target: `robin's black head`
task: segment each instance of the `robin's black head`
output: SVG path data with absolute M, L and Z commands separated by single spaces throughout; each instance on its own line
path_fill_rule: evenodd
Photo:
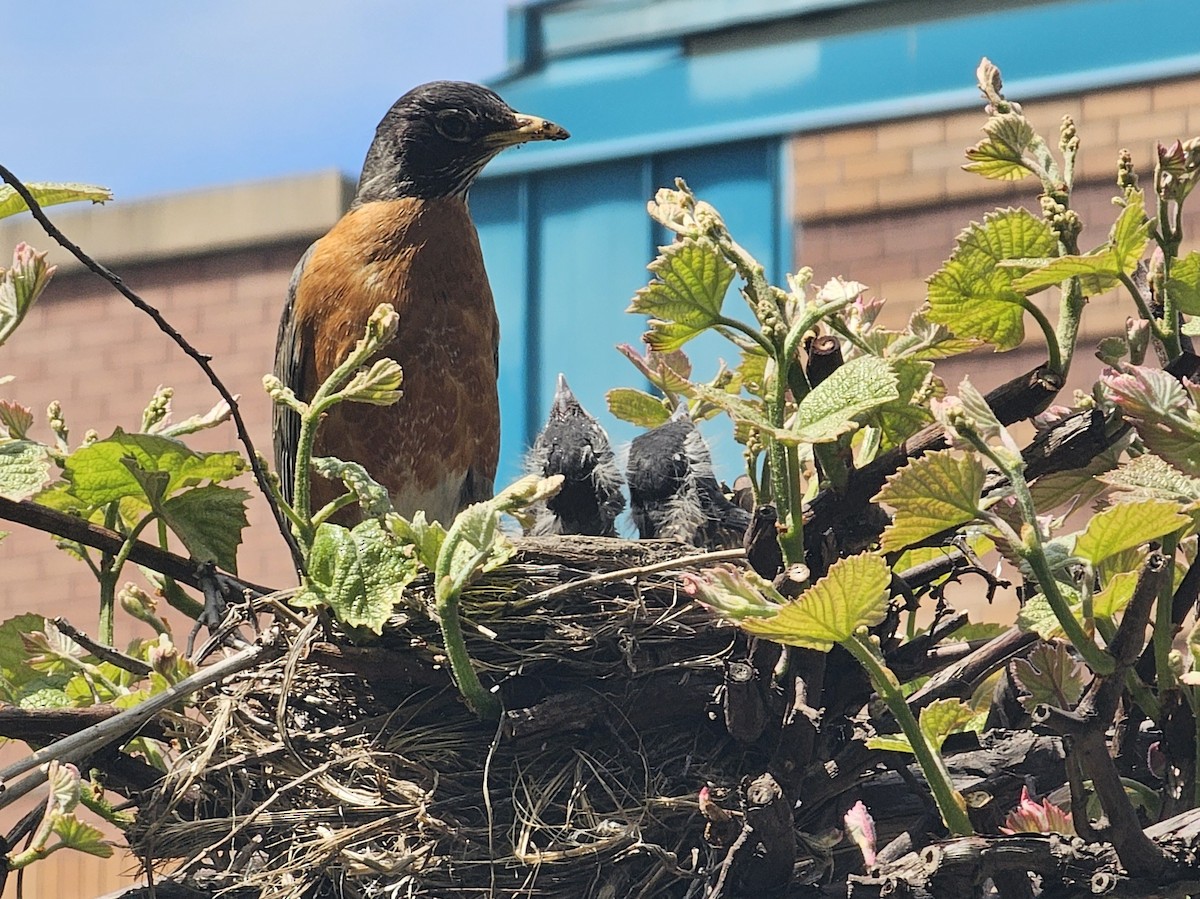
M 414 88 L 399 99 L 381 120 L 363 166 L 355 204 L 406 197 L 428 198 L 464 195 L 486 163 L 504 148 L 538 140 L 562 140 L 570 136 L 564 128 L 543 119 L 515 112 L 492 90 L 467 82 L 435 81 Z

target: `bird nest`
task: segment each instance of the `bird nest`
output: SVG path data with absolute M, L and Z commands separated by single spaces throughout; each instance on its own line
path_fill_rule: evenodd
M 751 758 L 713 719 L 712 700 L 735 636 L 682 593 L 678 575 L 689 549 L 664 541 L 635 542 L 597 538 L 523 539 L 515 560 L 482 578 L 463 598 L 469 649 L 485 683 L 496 684 L 507 710 L 499 722 L 482 722 L 464 705 L 450 679 L 437 627 L 422 610 L 433 606 L 430 584 L 409 585 L 410 613 L 393 618 L 378 641 L 355 643 L 315 620 L 306 623 L 286 614 L 276 617 L 282 650 L 272 661 L 233 677 L 196 698 L 202 721 L 180 715 L 181 742 L 192 747 L 144 804 L 130 844 L 141 856 L 167 862 L 171 880 L 233 895 L 401 897 L 681 897 L 702 895 L 716 856 L 703 839 L 697 796 L 705 783 L 735 784 Z

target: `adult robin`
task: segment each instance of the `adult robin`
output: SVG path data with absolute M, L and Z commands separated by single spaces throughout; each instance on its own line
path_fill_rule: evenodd
M 527 471 L 542 477 L 562 474 L 564 481 L 558 494 L 534 506 L 534 522 L 527 532 L 534 535 L 567 534 L 616 537 L 615 520 L 626 505 L 621 489 L 623 482 L 608 436 L 598 421 L 585 410 L 573 394 L 564 375 L 560 374 L 546 425 L 535 440 L 526 460 Z
M 642 539 L 663 538 L 675 539 L 710 549 L 733 548 L 740 545 L 751 522 L 751 514 L 727 498 L 715 478 L 709 449 L 682 402 L 668 422 L 634 438 L 630 447 L 627 469 L 631 515 Z
M 566 139 L 569 132 L 550 121 L 513 111 L 494 91 L 470 83 L 437 81 L 414 88 L 399 99 L 384 116 L 366 156 L 356 193 L 346 214 L 305 252 L 293 273 L 278 333 L 275 374 L 306 402 L 363 335 L 369 314 L 381 303 L 393 303 L 401 319 L 397 336 L 381 353 L 396 360 L 403 370 L 402 399 L 390 407 L 345 402 L 332 409 L 319 427 L 313 453 L 359 463 L 390 492 L 395 510 L 408 517 L 419 510 L 447 525 L 466 504 L 492 497 L 499 448 L 498 321 L 476 231 L 467 207 L 467 192 L 484 166 L 503 149 L 531 141 Z M 286 499 L 290 501 L 300 420 L 292 411 L 276 405 L 274 431 L 276 461 Z M 315 477 L 312 486 L 312 508 L 317 509 L 341 492 L 341 487 Z

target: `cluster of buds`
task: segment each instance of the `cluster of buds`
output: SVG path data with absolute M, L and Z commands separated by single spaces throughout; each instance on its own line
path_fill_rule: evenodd
M 1062 197 L 1049 193 L 1044 193 L 1039 198 L 1042 214 L 1058 241 L 1068 246 L 1072 246 L 1082 230 L 1083 224 L 1077 212 L 1065 205 Z

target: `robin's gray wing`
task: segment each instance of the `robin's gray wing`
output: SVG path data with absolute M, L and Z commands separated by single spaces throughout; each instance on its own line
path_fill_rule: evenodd
M 305 400 L 309 395 L 311 386 L 306 384 L 305 371 L 298 321 L 294 309 L 297 292 L 306 266 L 316 246 L 315 242 L 306 251 L 294 269 L 289 283 L 286 300 L 278 329 L 274 372 L 275 376 L 299 398 Z M 281 494 L 288 503 L 292 503 L 297 447 L 300 429 L 300 417 L 284 405 L 275 403 L 273 417 L 273 434 L 276 469 L 280 479 Z

